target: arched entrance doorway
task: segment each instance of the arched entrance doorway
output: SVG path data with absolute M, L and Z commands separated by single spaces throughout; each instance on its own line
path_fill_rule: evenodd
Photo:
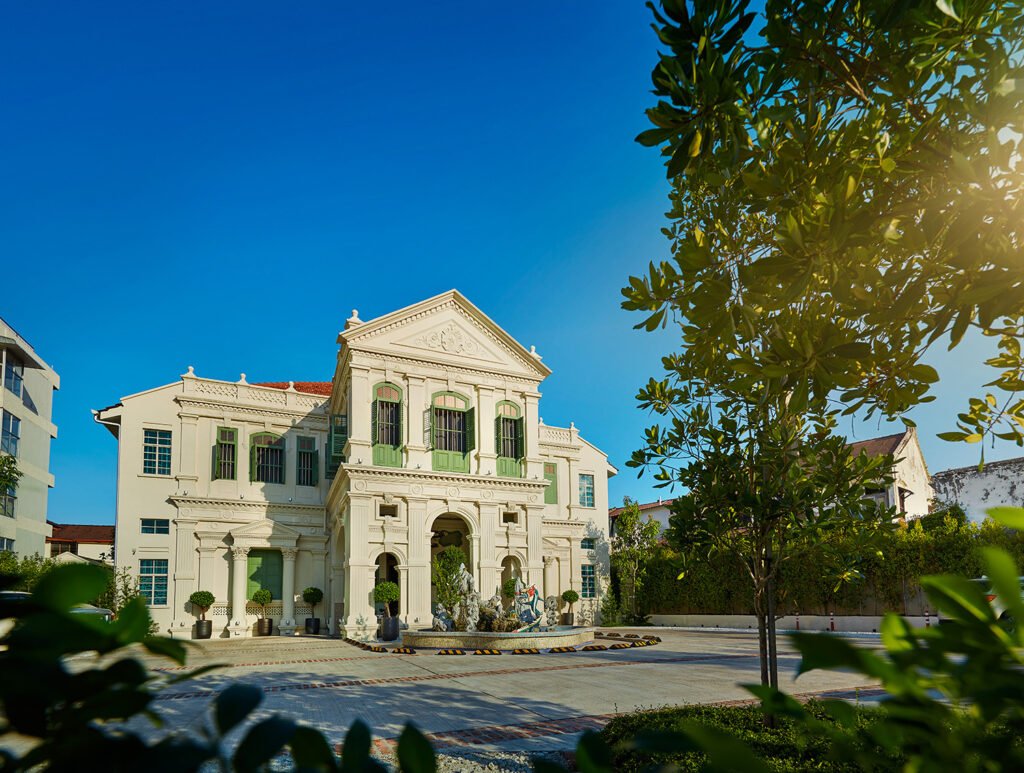
M 448 550 L 452 551 L 459 550 L 462 555 L 462 561 L 468 570 L 475 575 L 474 566 L 475 558 L 472 554 L 470 535 L 471 528 L 465 519 L 457 514 L 447 513 L 435 518 L 430 527 L 430 554 L 432 566 L 435 557 L 443 551 Z M 436 602 L 436 590 L 431 571 L 431 609 Z
M 398 567 L 398 559 L 394 554 L 388 553 L 381 553 L 376 560 L 376 567 L 374 577 L 374 585 L 387 581 L 393 582 L 400 585 Z M 390 603 L 390 615 L 398 617 L 401 599 Z M 383 615 L 383 604 L 375 604 L 375 612 L 379 615 Z
M 522 579 L 522 567 L 518 558 L 514 556 L 507 556 L 502 560 L 501 569 L 501 576 L 500 580 L 502 585 L 509 579 L 516 577 Z

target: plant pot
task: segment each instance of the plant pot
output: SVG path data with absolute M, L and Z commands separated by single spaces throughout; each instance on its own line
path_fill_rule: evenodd
M 270 636 L 273 632 L 273 620 L 269 618 L 262 618 L 257 620 L 256 635 L 259 636 Z
M 212 635 L 212 620 L 198 620 L 195 625 L 195 639 L 210 639 Z
M 305 631 L 307 634 L 316 635 L 320 633 L 320 624 L 321 622 L 319 618 L 305 618 Z
M 568 612 L 562 614 L 562 625 L 569 626 L 574 626 L 574 613 Z
M 397 639 L 399 634 L 399 619 L 396 617 L 386 617 L 382 620 L 381 627 L 381 638 L 385 641 L 393 641 Z

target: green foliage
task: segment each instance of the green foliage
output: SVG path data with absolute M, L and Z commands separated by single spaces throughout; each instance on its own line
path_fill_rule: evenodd
M 194 608 L 199 610 L 201 620 L 205 620 L 205 614 L 215 602 L 215 598 L 212 592 L 199 590 L 192 593 L 189 598 L 189 602 Z
M 390 604 L 399 600 L 400 596 L 400 589 L 397 583 L 389 581 L 384 581 L 377 584 L 373 590 L 373 597 L 375 602 L 384 605 L 384 613 L 385 617 L 390 617 Z
M 1016 563 L 1024 564 L 1024 531 L 1008 529 L 990 518 L 978 525 L 964 521 L 957 512 L 938 511 L 932 515 L 880 534 L 871 552 L 866 551 L 844 564 L 857 572 L 841 582 L 832 563 L 837 556 L 850 558 L 857 555 L 859 538 L 840 532 L 828 536 L 823 543 L 800 546 L 801 560 L 787 562 L 780 568 L 777 585 L 779 614 L 880 614 L 886 610 L 904 614 L 921 614 L 914 600 L 921 600 L 921 576 L 943 573 L 974 577 L 981 575 L 983 550 L 995 546 L 1008 552 Z M 739 558 L 722 555 L 717 561 L 688 564 L 681 581 L 678 577 L 684 563 L 680 553 L 669 546 L 660 546 L 651 554 L 645 584 L 638 603 L 642 614 L 754 614 L 754 603 L 750 581 Z
M 253 603 L 260 607 L 261 612 L 260 615 L 261 618 L 266 618 L 267 614 L 267 606 L 271 603 L 273 599 L 271 591 L 264 588 L 260 588 L 253 593 L 252 598 Z
M 434 584 L 436 600 L 443 605 L 450 613 L 454 615 L 460 600 L 459 567 L 468 561 L 464 552 L 458 546 L 447 546 L 433 557 L 432 564 L 432 580 Z
M 507 599 L 511 599 L 515 597 L 517 577 L 511 577 L 502 582 L 501 589 L 502 596 Z
M 315 608 L 323 599 L 324 595 L 321 589 L 314 587 L 308 587 L 302 591 L 302 597 L 305 602 L 311 605 L 311 615 L 315 618 Z
M 241 771 L 265 769 L 276 754 L 287 747 L 296 770 L 384 773 L 385 767 L 371 757 L 371 733 L 365 724 L 357 720 L 346 735 L 341 761 L 320 732 L 277 715 L 262 719 L 246 731 L 232 754 L 225 746 L 223 738 L 250 718 L 264 697 L 255 685 L 232 684 L 215 698 L 208 720 L 195 725 L 188 734 L 165 730 L 160 722 L 142 734 L 133 729 L 144 716 L 153 719 L 152 704 L 161 689 L 217 667 L 209 666 L 171 677 L 148 672 L 128 649 L 140 645 L 150 653 L 184 666 L 187 651 L 183 642 L 147 635 L 148 614 L 141 598 L 128 601 L 118 619 L 111 623 L 68 612 L 102 592 L 109 579 L 101 567 L 64 564 L 39 581 L 29 603 L 0 600 L 0 620 L 15 618 L 17 622 L 0 641 L 0 747 L 0 768 L 12 771 L 82 769 L 84 760 L 98 761 L 114 770 L 194 770 L 202 768 Z M 398 742 L 399 769 L 411 773 L 436 770 L 436 760 L 428 741 L 412 725 L 407 725 Z M 25 752 L 13 753 L 8 742 L 16 733 L 22 749 L 26 739 L 36 742 Z M 1 576 L 0 589 L 10 589 L 16 578 Z M 103 655 L 103 659 L 72 657 L 86 653 Z
M 569 589 L 561 594 L 561 600 L 569 605 L 569 610 L 571 613 L 573 604 L 579 601 L 580 596 L 575 590 Z
M 12 551 L 1 551 L 0 556 L 0 575 L 6 575 L 15 578 L 12 590 L 25 591 L 32 591 L 42 578 L 58 564 L 52 558 L 45 558 L 37 554 L 20 557 Z
M 18 468 L 16 458 L 3 451 L 0 455 L 0 492 L 6 492 L 8 488 L 17 489 L 18 483 L 22 475 Z
M 753 12 L 747 0 L 663 0 L 653 14 L 661 48 L 652 76 L 657 104 L 647 111 L 653 127 L 636 138 L 646 146 L 661 146 L 672 187 L 667 234 L 674 258 L 651 266 L 646 275 L 630 278 L 623 306 L 646 315 L 638 326 L 652 330 L 672 320 L 679 324 L 687 348 L 665 366 L 684 382 L 694 374 L 728 373 L 737 392 L 765 391 L 776 400 L 788 395 L 796 407 L 835 395 L 853 412 L 895 418 L 932 397 L 930 391 L 941 375 L 925 361 L 933 345 L 959 346 L 972 329 L 995 340 L 999 353 L 984 362 L 995 370 L 987 394 L 971 399 L 944 440 L 978 442 L 989 434 L 1024 444 L 1024 364 L 1020 343 L 1024 336 L 1023 177 L 1017 160 L 1024 108 L 1019 42 L 1024 34 L 1024 9 L 1020 0 L 824 3 L 813 0 L 770 0 Z M 971 356 L 951 364 L 961 370 Z
M 625 603 L 632 621 L 639 617 L 638 596 L 642 591 L 650 555 L 657 545 L 660 532 L 660 524 L 649 517 L 644 518 L 637 504 L 625 497 L 623 511 L 616 517 L 615 532 L 611 539 L 611 565 L 618 573 Z
M 763 713 L 758 706 L 728 707 L 696 705 L 630 713 L 616 717 L 600 732 L 601 740 L 613 749 L 613 770 L 626 772 L 658 769 L 671 764 L 681 771 L 707 771 L 708 757 L 696 744 L 689 744 L 681 733 L 683 728 L 711 728 L 743 743 L 773 771 L 845 771 L 858 769 L 848 762 L 829 760 L 830 745 L 827 739 L 813 734 L 801 723 L 785 719 L 772 728 L 766 727 Z M 808 714 L 826 723 L 836 724 L 821 703 L 812 700 L 805 707 Z M 854 708 L 853 713 L 858 726 L 868 726 L 877 710 Z
M 618 626 L 621 622 L 621 611 L 617 592 L 614 585 L 610 585 L 607 589 L 601 601 L 600 612 L 600 624 L 603 626 Z

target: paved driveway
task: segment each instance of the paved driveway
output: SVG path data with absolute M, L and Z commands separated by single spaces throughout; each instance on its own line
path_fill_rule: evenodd
M 233 681 L 259 685 L 267 695 L 257 715 L 279 712 L 321 729 L 332 742 L 340 742 L 354 719 L 363 718 L 379 738 L 394 738 L 408 721 L 414 722 L 441 747 L 473 745 L 483 749 L 543 750 L 572 748 L 581 729 L 603 726 L 609 715 L 645 708 L 694 703 L 717 703 L 750 697 L 739 685 L 759 681 L 756 634 L 676 631 L 645 628 L 635 632 L 660 634 L 663 643 L 653 647 L 590 653 L 482 656 L 442 656 L 425 651 L 415 655 L 373 654 L 334 639 L 279 638 L 205 642 L 189 660 L 190 667 L 218 661 L 226 667 L 165 689 L 156 706 L 171 728 L 183 728 L 204 720 L 211 698 Z M 828 693 L 852 698 L 864 686 L 862 676 L 832 672 L 816 672 L 792 679 L 799 658 L 781 639 L 780 665 L 784 690 L 799 693 Z M 147 657 L 150 667 L 164 669 L 168 662 Z

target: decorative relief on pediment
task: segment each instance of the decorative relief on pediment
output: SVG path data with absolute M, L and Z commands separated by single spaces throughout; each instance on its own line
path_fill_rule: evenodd
M 439 329 L 429 332 L 415 339 L 416 343 L 429 349 L 440 350 L 454 354 L 464 354 L 475 356 L 481 353 L 481 348 L 479 344 L 452 322 Z

